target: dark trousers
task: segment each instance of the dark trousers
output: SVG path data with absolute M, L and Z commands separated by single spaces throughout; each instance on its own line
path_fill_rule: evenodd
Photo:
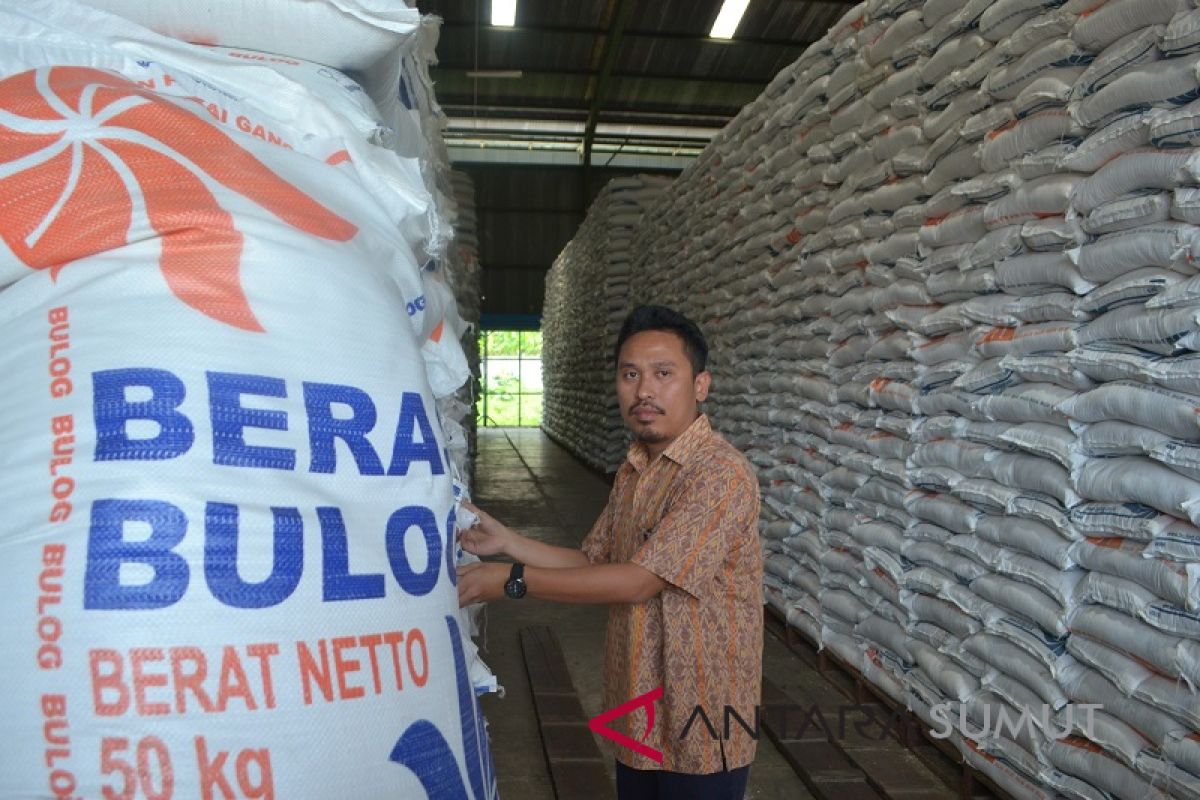
M 747 786 L 750 766 L 746 766 L 729 771 L 699 775 L 653 770 L 638 770 L 616 762 L 617 800 L 742 800 Z

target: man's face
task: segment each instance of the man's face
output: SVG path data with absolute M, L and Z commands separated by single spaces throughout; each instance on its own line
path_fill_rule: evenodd
M 698 403 L 706 399 L 711 379 L 707 370 L 695 376 L 681 338 L 673 333 L 664 331 L 645 331 L 632 336 L 624 342 L 619 353 L 616 386 L 618 399 L 625 422 L 639 440 L 646 444 L 652 456 L 658 455 L 692 424 L 698 415 Z

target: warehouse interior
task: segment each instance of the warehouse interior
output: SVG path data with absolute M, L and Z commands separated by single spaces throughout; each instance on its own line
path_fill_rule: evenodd
M 0 797 L 395 797 L 457 800 L 615 798 L 634 764 L 655 780 L 735 780 L 732 760 L 752 751 L 747 800 L 1200 800 L 1200 0 L 212 0 L 0 0 L 0 336 L 0 419 L 0 578 L 16 599 L 0 605 L 0 686 L 13 687 L 0 716 Z M 622 362 L 615 343 L 631 310 L 666 305 L 696 322 L 709 347 L 703 371 L 687 329 L 650 327 Z M 680 702 L 748 690 L 754 713 Z M 761 680 L 735 673 L 761 635 Z M 579 552 L 590 531 L 609 534 L 607 556 Z
M 1194 152 L 1200 15 L 1186 3 L 974 2 L 749 2 L 730 40 L 710 35 L 723 3 L 519 2 L 513 27 L 491 24 L 488 2 L 429 2 L 444 21 L 433 78 L 445 115 L 450 160 L 475 183 L 485 330 L 540 327 L 541 429 L 496 427 L 491 411 L 478 416 L 477 502 L 557 543 L 575 547 L 589 528 L 630 442 L 610 391 L 612 343 L 623 315 L 638 302 L 665 303 L 695 315 L 712 338 L 714 390 L 705 410 L 754 463 L 762 485 L 767 629 L 763 697 L 804 709 L 851 701 L 906 719 L 881 739 L 774 729 L 768 714 L 746 797 L 1195 797 L 1199 786 L 1178 743 L 1200 720 L 1183 653 L 1194 649 L 1197 630 L 1145 612 L 1151 606 L 1192 617 L 1193 595 L 1162 599 L 1199 553 L 1117 520 L 1136 513 L 1193 539 L 1195 519 L 1160 495 L 1132 489 L 1132 473 L 1148 470 L 1168 483 L 1200 475 L 1129 441 L 1130 425 L 1195 441 L 1192 421 L 1170 432 L 1155 412 L 1117 411 L 1119 386 L 1136 386 L 1142 402 L 1191 385 L 1098 363 L 1110 358 L 1189 358 L 1146 309 L 1186 306 L 1155 295 L 1193 275 L 1191 266 L 1132 244 L 1156 230 L 1187 249 L 1193 220 L 1183 208 L 1193 177 L 1134 174 L 1156 159 L 1177 168 Z M 544 625 L 560 643 L 586 719 L 599 714 L 602 616 L 593 609 L 534 604 L 492 607 L 486 648 L 535 709 L 518 731 L 506 700 L 483 701 L 499 730 L 496 755 L 523 765 L 499 776 L 502 791 L 580 797 L 596 755 L 540 697 L 530 625 Z M 988 730 L 988 714 L 1054 709 L 1035 734 L 931 737 L 939 700 Z M 1063 717 L 1076 703 L 1096 703 L 1105 732 Z M 1135 638 L 1160 642 L 1153 658 Z

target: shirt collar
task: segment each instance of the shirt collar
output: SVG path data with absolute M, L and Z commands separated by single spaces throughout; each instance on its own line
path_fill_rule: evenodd
M 682 466 L 691 458 L 701 443 L 711 432 L 711 426 L 707 415 L 703 413 L 663 451 L 662 456 L 668 458 Z M 650 463 L 649 453 L 644 443 L 636 440 L 628 451 L 627 459 L 638 472 L 643 471 Z

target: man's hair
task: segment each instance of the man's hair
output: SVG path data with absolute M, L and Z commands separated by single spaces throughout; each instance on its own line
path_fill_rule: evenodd
M 649 331 L 658 331 L 669 332 L 679 336 L 683 343 L 685 352 L 691 363 L 694 376 L 705 371 L 709 349 L 705 338 L 697 325 L 685 316 L 668 307 L 656 305 L 642 305 L 632 310 L 624 321 L 618 336 L 613 358 L 619 363 L 621 348 L 628 339 L 638 333 Z

